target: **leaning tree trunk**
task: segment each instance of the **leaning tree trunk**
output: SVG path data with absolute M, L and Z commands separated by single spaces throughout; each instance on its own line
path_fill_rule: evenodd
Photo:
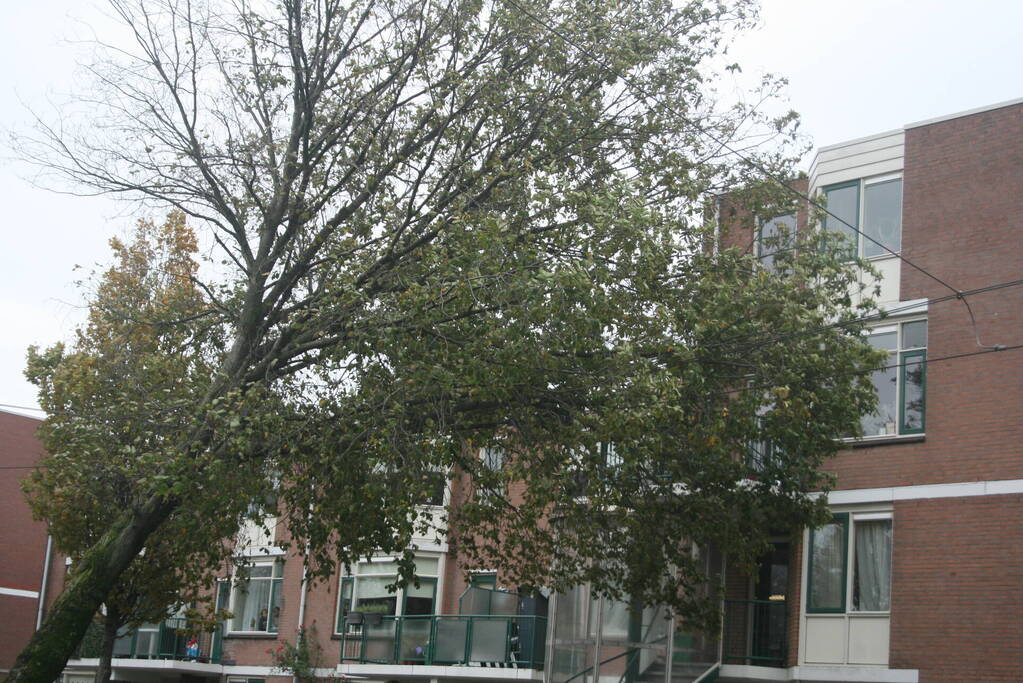
M 103 637 L 95 683 L 109 683 L 112 675 L 112 661 L 114 645 L 117 639 L 121 618 L 120 612 L 115 608 L 108 605 L 106 616 L 103 627 Z
M 84 555 L 76 566 L 69 584 L 54 604 L 43 624 L 19 655 L 7 679 L 7 683 L 51 683 L 58 679 L 68 660 L 83 637 L 88 626 L 118 579 L 143 547 L 148 536 L 171 514 L 178 504 L 175 500 L 154 496 L 137 511 L 128 512 Z

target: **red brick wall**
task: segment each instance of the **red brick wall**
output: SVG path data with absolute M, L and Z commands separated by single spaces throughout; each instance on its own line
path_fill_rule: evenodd
M 753 253 L 753 244 L 756 224 L 759 219 L 734 199 L 728 196 L 720 198 L 717 208 L 719 225 L 718 244 L 720 248 L 737 248 L 746 253 Z M 803 232 L 808 226 L 808 211 L 805 203 L 800 202 L 797 214 L 797 231 Z M 790 186 L 798 192 L 805 194 L 808 189 L 808 180 L 804 178 L 791 181 Z
M 972 681 L 1020 681 L 1023 663 L 1023 551 L 1023 495 L 1004 495 L 970 498 L 909 501 L 896 504 L 894 514 L 893 576 L 890 667 L 920 669 L 920 683 Z
M 41 586 L 46 542 L 46 529 L 44 524 L 33 521 L 20 487 L 21 480 L 30 473 L 30 469 L 0 469 L 0 587 L 38 592 Z M 5 595 L 0 595 L 0 664 L 0 671 L 9 669 L 34 630 L 38 605 L 37 598 Z M 45 453 L 35 434 L 40 421 L 0 411 L 0 466 L 11 468 L 29 468 L 37 464 Z
M 1023 277 L 1023 106 L 1018 105 L 906 130 L 902 255 L 963 291 Z M 836 459 L 830 469 L 839 475 L 839 488 L 855 488 L 1001 479 L 1023 478 L 1023 349 L 929 364 L 927 378 L 926 442 L 855 449 Z M 967 298 L 977 320 L 977 332 L 983 344 L 1023 344 L 1023 287 L 1017 286 Z M 953 300 L 929 306 L 929 359 L 979 351 L 968 311 L 961 301 Z M 902 264 L 901 299 L 934 298 L 950 294 L 949 290 L 912 267 Z

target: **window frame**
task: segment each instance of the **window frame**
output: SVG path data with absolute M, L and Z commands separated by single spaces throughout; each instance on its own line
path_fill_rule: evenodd
M 284 561 L 280 557 L 255 558 L 236 567 L 231 577 L 227 582 L 227 608 L 234 616 L 237 610 L 237 593 L 241 580 L 238 574 L 255 567 L 271 567 L 271 572 L 269 577 L 248 577 L 244 579 L 247 584 L 253 581 L 269 581 L 270 589 L 267 595 L 267 629 L 263 630 L 253 629 L 234 629 L 234 622 L 235 616 L 226 619 L 225 636 L 233 636 L 246 634 L 265 636 L 276 636 L 279 632 L 279 615 L 277 621 L 272 620 L 273 610 L 277 607 L 282 614 L 281 603 L 283 599 Z M 281 576 L 275 576 L 275 571 L 279 567 Z M 278 605 L 274 604 L 276 595 Z M 274 629 L 270 631 L 272 621 Z
M 807 567 L 805 589 L 806 593 L 805 614 L 811 615 L 880 616 L 891 616 L 891 593 L 894 564 L 893 556 L 894 542 L 894 517 L 891 509 L 882 511 L 852 511 L 833 513 L 832 520 L 829 524 L 838 521 L 842 523 L 843 545 L 843 562 L 841 607 L 814 607 L 811 602 L 813 594 L 813 537 L 818 529 L 809 529 L 807 539 Z M 885 521 L 891 522 L 892 531 L 889 550 L 890 563 L 888 569 L 889 585 L 888 610 L 862 610 L 854 608 L 852 597 L 854 592 L 855 570 L 853 564 L 856 560 L 856 524 Z
M 335 616 L 332 634 L 336 636 L 346 635 L 347 628 L 344 623 L 348 614 L 353 611 L 351 606 L 347 612 L 342 612 L 343 602 L 346 598 L 346 586 L 350 586 L 347 598 L 352 606 L 357 598 L 358 578 L 365 578 L 398 577 L 396 566 L 394 572 L 358 572 L 358 565 L 386 564 L 391 565 L 396 564 L 399 558 L 395 556 L 381 556 L 362 561 L 353 566 L 354 573 L 344 572 L 340 574 L 338 584 L 338 596 L 335 607 Z M 436 574 L 421 575 L 417 573 L 416 577 L 420 585 L 431 584 L 433 588 L 434 615 L 437 613 L 440 579 L 442 575 L 442 556 L 430 554 L 417 555 L 417 559 L 436 561 Z M 408 586 L 396 590 L 393 594 L 395 598 L 395 614 L 386 616 L 404 616 L 407 612 Z
M 828 192 L 854 187 L 857 189 L 855 221 L 853 225 L 853 236 L 856 242 L 852 255 L 869 261 L 895 258 L 902 252 L 902 208 L 904 204 L 904 176 L 903 171 L 839 182 L 821 187 L 819 191 L 824 194 L 826 208 Z M 900 190 L 899 227 L 899 247 L 888 252 L 887 244 L 882 254 L 866 256 L 866 245 L 868 241 L 864 236 L 863 220 L 866 212 L 866 194 L 865 189 L 869 186 L 878 185 L 898 180 L 903 185 Z M 845 225 L 838 226 L 838 231 L 849 230 Z M 830 215 L 826 215 L 824 219 L 824 229 Z
M 794 250 L 798 228 L 799 215 L 797 211 L 793 211 L 757 221 L 757 225 L 754 242 L 754 255 L 761 266 L 770 272 L 778 272 L 775 258 L 782 253 Z M 788 245 L 783 248 L 780 244 L 773 252 L 764 253 L 764 227 L 781 219 L 791 218 L 791 230 L 788 236 Z M 771 257 L 771 264 L 765 264 L 764 257 Z
M 927 397 L 926 393 L 927 379 L 927 359 L 928 343 L 930 339 L 928 318 L 925 314 L 886 321 L 885 323 L 865 330 L 867 337 L 894 332 L 896 336 L 895 348 L 887 351 L 889 359 L 885 361 L 884 368 L 889 368 L 891 357 L 895 358 L 896 384 L 895 400 L 896 404 L 896 417 L 895 432 L 891 434 L 865 434 L 849 441 L 856 442 L 896 439 L 903 437 L 917 437 L 926 434 Z M 905 393 L 906 381 L 907 358 L 919 358 L 922 367 L 921 390 L 922 395 L 921 424 L 919 428 L 905 429 L 906 397 Z M 924 346 L 904 346 L 904 325 L 923 322 L 927 325 L 927 335 Z
M 898 436 L 924 434 L 926 430 L 927 402 L 926 390 L 927 380 L 927 346 L 903 351 L 899 349 L 899 377 L 898 388 L 899 417 Z M 921 387 L 922 402 L 920 428 L 905 429 L 906 399 L 905 395 L 907 364 L 906 358 L 920 358 L 920 364 L 922 368 Z M 901 345 L 901 326 L 900 328 L 900 347 Z
M 847 610 L 847 597 L 849 565 L 849 530 L 850 526 L 849 513 L 835 513 L 828 525 L 840 522 L 842 530 L 843 550 L 843 563 L 841 585 L 841 607 L 815 607 L 812 603 L 813 596 L 814 536 L 819 529 L 811 528 L 808 539 L 808 560 L 806 593 L 807 597 L 806 610 L 807 614 L 845 614 Z

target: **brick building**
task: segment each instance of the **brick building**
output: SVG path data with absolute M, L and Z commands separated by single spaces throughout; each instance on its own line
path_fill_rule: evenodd
M 880 399 L 879 414 L 863 417 L 864 436 L 828 464 L 838 483 L 828 498 L 835 520 L 823 528 L 777 539 L 776 552 L 762 562 L 759 581 L 728 572 L 721 680 L 880 681 L 1016 681 L 1023 670 L 1023 567 L 1023 357 L 1012 347 L 1023 343 L 1023 287 L 1013 285 L 987 290 L 1023 278 L 1023 101 L 1015 101 L 908 125 L 904 128 L 819 149 L 811 167 L 806 188 L 812 196 L 822 196 L 830 213 L 827 227 L 844 232 L 881 274 L 879 304 L 891 314 L 871 327 L 871 343 L 889 351 L 890 369 L 873 375 Z M 759 249 L 753 229 L 735 229 L 722 235 L 725 244 Z M 802 228 L 807 221 L 803 211 L 780 222 Z M 962 298 L 930 274 L 966 293 Z
M 832 215 L 826 227 L 847 233 L 853 246 L 880 271 L 881 305 L 891 314 L 871 328 L 871 343 L 890 352 L 890 367 L 873 375 L 881 398 L 878 414 L 863 417 L 864 436 L 828 464 L 838 483 L 828 499 L 835 518 L 821 529 L 782 533 L 754 577 L 741 576 L 711 549 L 703 552 L 708 571 L 725 577 L 724 626 L 720 639 L 688 634 L 656 607 L 631 606 L 591 597 L 585 587 L 551 598 L 548 623 L 546 604 L 497 590 L 500 575 L 491 568 L 464 568 L 443 542 L 429 536 L 418 539 L 419 585 L 391 594 L 385 588 L 395 574 L 393 558 L 380 557 L 315 586 L 304 581 L 301 558 L 285 556 L 256 524 L 242 532 L 239 553 L 250 557 L 250 567 L 220 582 L 216 600 L 235 615 L 216 632 L 190 644 L 173 619 L 125 635 L 118 645 L 114 679 L 145 682 L 207 679 L 233 683 L 284 683 L 268 652 L 308 628 L 322 649 L 321 673 L 373 682 L 542 680 L 551 683 L 678 683 L 702 681 L 1019 681 L 1023 662 L 1023 369 L 1020 350 L 987 348 L 1023 344 L 1023 286 L 1003 286 L 1023 277 L 1023 109 L 1020 99 L 820 149 L 802 191 L 823 196 Z M 795 215 L 721 229 L 721 243 L 755 250 L 769 268 L 771 258 L 758 239 L 779 223 L 810 230 L 806 207 Z M 27 592 L 38 591 L 45 534 L 25 555 L 24 578 L 0 577 Z M 91 681 L 96 663 L 87 650 L 67 667 L 64 683 Z M 53 557 L 50 575 L 60 581 L 64 561 Z M 965 294 L 961 298 L 926 273 L 935 275 Z M 452 493 L 438 490 L 437 504 Z
M 31 636 L 41 612 L 41 602 L 47 598 L 43 580 L 49 578 L 44 571 L 47 554 L 50 549 L 45 524 L 33 521 L 29 509 L 24 503 L 19 484 L 43 455 L 43 448 L 35 436 L 40 420 L 0 410 L 0 478 L 0 613 L 3 617 L 0 621 L 0 678 L 10 669 L 16 656 Z

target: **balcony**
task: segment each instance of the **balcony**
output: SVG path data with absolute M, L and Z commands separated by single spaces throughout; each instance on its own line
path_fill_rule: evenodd
M 785 600 L 725 600 L 724 605 L 724 627 L 722 637 L 722 663 L 774 667 L 785 667 L 787 652 L 787 613 Z
M 158 624 L 144 624 L 136 630 L 123 632 L 114 643 L 113 659 L 160 660 L 207 664 L 220 664 L 222 651 L 222 637 L 220 625 L 213 633 L 205 632 L 196 634 L 193 648 L 188 647 L 194 636 L 189 631 L 190 623 L 184 618 L 169 618 Z M 74 659 L 93 659 L 99 657 L 102 645 L 102 624 L 92 623 L 75 654 Z
M 535 615 L 418 615 L 392 616 L 352 613 L 347 619 L 342 643 L 341 664 L 397 665 L 493 668 L 543 670 L 547 617 Z

